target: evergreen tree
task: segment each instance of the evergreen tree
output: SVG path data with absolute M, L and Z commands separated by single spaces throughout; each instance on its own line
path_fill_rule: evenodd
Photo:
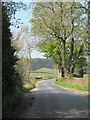
M 16 56 L 14 56 L 14 52 L 16 51 L 11 45 L 11 41 L 12 35 L 10 31 L 10 28 L 9 28 L 11 24 L 10 25 L 10 20 L 7 13 L 8 12 L 7 10 L 7 6 L 6 8 L 3 4 L 2 7 L 2 109 L 3 107 L 2 112 L 3 117 L 6 117 L 8 113 L 11 108 L 13 103 L 16 102 L 13 100 L 16 100 L 17 92 L 16 94 L 17 89 L 19 91 L 22 87 L 21 77 L 20 76 L 15 69 L 15 65 L 17 60 L 18 60 Z
M 2 79 L 3 91 L 3 95 L 5 95 L 5 94 L 13 92 L 15 89 L 16 85 L 15 81 L 16 83 L 15 78 L 15 71 L 14 67 L 15 63 L 17 60 L 16 56 L 15 58 L 14 55 L 15 50 L 11 45 L 11 39 L 12 35 L 9 28 L 10 24 L 9 19 L 7 15 L 7 10 L 5 6 L 2 6 Z

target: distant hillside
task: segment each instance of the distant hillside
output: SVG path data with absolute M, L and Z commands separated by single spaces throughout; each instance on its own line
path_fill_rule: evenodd
M 56 73 L 56 69 L 44 68 L 39 68 L 41 69 L 33 70 L 32 73 L 47 73 L 52 74 Z
M 34 58 L 33 60 L 32 58 L 32 70 L 36 70 L 42 68 L 49 68 L 53 69 L 54 68 L 54 64 L 51 60 L 47 59 L 38 58 Z

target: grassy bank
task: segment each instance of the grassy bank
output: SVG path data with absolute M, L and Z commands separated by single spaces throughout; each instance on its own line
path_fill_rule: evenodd
M 56 81 L 53 83 L 59 86 L 62 86 L 67 88 L 71 88 L 82 91 L 90 91 L 90 86 L 88 89 L 88 80 L 84 79 L 85 80 L 81 79 L 75 79 L 71 80 L 66 80 L 62 81 L 64 80 L 58 81 Z

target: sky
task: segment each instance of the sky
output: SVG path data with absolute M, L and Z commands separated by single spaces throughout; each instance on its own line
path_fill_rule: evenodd
M 20 23 L 24 23 L 21 25 L 24 25 L 31 29 L 31 25 L 29 21 L 32 16 L 32 9 L 30 9 L 26 11 L 25 10 L 21 10 L 17 12 L 16 13 L 15 17 L 18 19 L 22 19 L 20 21 Z M 42 55 L 44 55 L 44 53 L 41 53 L 34 48 L 33 50 L 32 48 L 31 57 L 34 58 L 46 58 Z M 16 28 L 13 26 L 10 27 L 12 34 L 13 32 L 13 36 L 17 36 L 15 35 L 18 34 L 18 33 L 20 29 L 21 28 Z M 25 3 L 29 1 L 27 0 L 21 0 L 24 1 Z M 29 39 L 28 37 L 29 41 L 30 41 L 33 39 L 29 37 Z M 20 54 L 22 54 L 23 56 L 23 54 L 21 51 Z M 16 2 L 19 0 L 14 0 Z M 27 53 L 23 53 L 26 54 L 28 53 L 25 51 Z M 11 21 L 13 21 L 12 19 Z M 25 44 L 24 45 L 25 47 Z
M 26 11 L 22 10 L 18 11 L 16 14 L 16 18 L 21 19 L 20 22 L 24 24 L 22 25 L 25 25 L 29 27 L 30 29 L 31 27 L 31 25 L 29 21 L 32 16 L 32 10 L 30 9 Z M 40 52 L 34 49 L 33 49 L 31 53 L 32 58 L 46 58 L 42 55 L 44 55 L 44 53 L 40 53 Z M 11 27 L 11 31 L 15 37 L 16 33 L 18 33 L 20 29 L 18 28 L 17 30 L 15 27 Z M 34 1 L 32 0 L 10 0 L 10 1 L 18 2 L 21 1 L 25 3 L 30 4 L 28 3 Z M 8 3 L 9 0 L 3 0 L 3 1 L 7 1 Z M 30 41 L 32 38 L 29 38 Z M 39 0 L 35 0 L 37 1 Z M 20 53 L 21 55 L 21 52 Z M 22 54 L 23 54 L 23 53 L 22 52 Z M 26 52 L 26 54 L 27 54 L 27 53 Z

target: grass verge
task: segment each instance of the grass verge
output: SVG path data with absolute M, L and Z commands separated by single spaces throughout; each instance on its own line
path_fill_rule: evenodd
M 90 91 L 90 86 L 89 88 L 85 86 L 76 85 L 74 84 L 68 83 L 64 81 L 56 81 L 53 83 L 59 86 L 63 86 L 63 87 L 76 89 L 82 91 Z

